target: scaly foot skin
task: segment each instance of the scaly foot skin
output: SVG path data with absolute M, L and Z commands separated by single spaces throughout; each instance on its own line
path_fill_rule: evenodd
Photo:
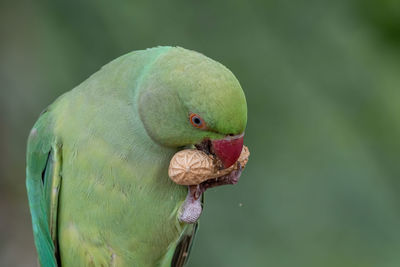
M 190 223 L 195 223 L 199 218 L 201 214 L 202 210 L 201 200 L 201 196 L 207 189 L 212 188 L 218 186 L 232 184 L 236 184 L 239 180 L 242 170 L 240 163 L 238 161 L 238 168 L 230 173 L 224 176 L 207 180 L 202 183 L 198 185 L 194 185 L 188 186 L 188 194 L 181 208 L 179 219 L 181 222 Z
M 237 162 L 237 170 L 235 170 L 228 174 L 227 175 L 212 179 L 207 180 L 200 184 L 200 186 L 203 190 L 203 192 L 208 189 L 211 188 L 218 186 L 232 184 L 232 185 L 237 184 L 238 181 L 242 172 L 242 167 L 240 163 L 241 162 Z
M 183 204 L 182 205 L 180 212 L 179 219 L 181 222 L 190 223 L 194 223 L 197 221 L 201 214 L 202 210 L 201 200 L 200 199 L 201 193 L 199 194 L 200 190 L 198 185 L 197 185 L 188 186 L 188 193 L 186 198 Z

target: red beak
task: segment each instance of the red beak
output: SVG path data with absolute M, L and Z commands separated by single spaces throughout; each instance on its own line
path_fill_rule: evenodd
M 243 134 L 239 135 L 233 136 L 228 136 L 223 139 L 217 140 L 213 140 L 212 143 L 213 148 L 216 155 L 222 162 L 224 166 L 224 168 L 227 168 L 233 165 L 238 159 L 241 153 L 243 145 Z

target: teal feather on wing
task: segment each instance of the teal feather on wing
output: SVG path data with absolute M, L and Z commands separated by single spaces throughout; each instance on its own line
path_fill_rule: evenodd
M 43 266 L 57 266 L 56 245 L 56 232 L 57 210 L 58 195 L 60 180 L 59 172 L 60 168 L 60 149 L 53 146 L 53 139 L 50 131 L 48 131 L 49 122 L 48 113 L 44 112 L 36 123 L 31 132 L 28 141 L 27 166 L 26 173 L 27 177 L 26 182 L 28 197 L 32 218 L 34 237 L 40 264 Z

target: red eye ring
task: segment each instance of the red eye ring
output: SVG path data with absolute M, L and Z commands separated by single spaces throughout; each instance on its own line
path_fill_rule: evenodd
M 197 114 L 193 113 L 191 113 L 189 117 L 189 120 L 192 125 L 197 128 L 202 129 L 206 129 L 206 124 L 202 118 Z

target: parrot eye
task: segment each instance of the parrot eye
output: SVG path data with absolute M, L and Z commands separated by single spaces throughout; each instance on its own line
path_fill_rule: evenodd
M 198 115 L 194 113 L 191 113 L 189 117 L 189 120 L 192 125 L 197 128 L 201 129 L 205 129 L 206 127 L 206 125 L 203 119 Z

